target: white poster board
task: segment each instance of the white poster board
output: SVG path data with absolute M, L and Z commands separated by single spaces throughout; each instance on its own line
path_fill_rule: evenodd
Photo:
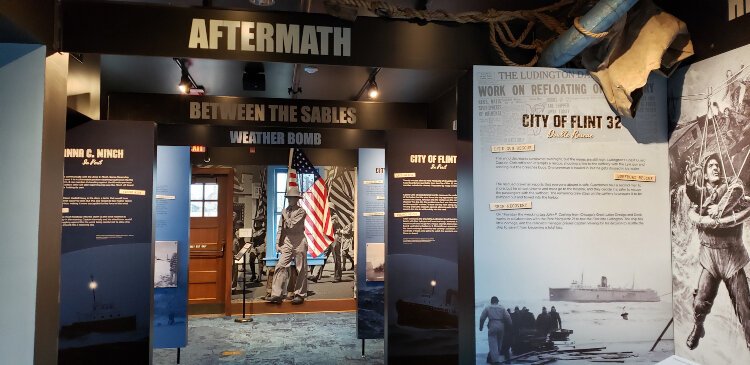
M 666 100 L 666 81 L 652 76 L 646 86 L 636 119 L 619 118 L 612 112 L 597 84 L 584 70 L 479 66 L 474 68 L 473 98 L 474 102 L 473 132 L 476 364 L 485 364 L 488 360 L 490 338 L 486 321 L 482 332 L 479 323 L 493 296 L 497 297 L 501 306 L 512 311 L 511 317 L 523 333 L 547 335 L 561 325 L 572 333 L 557 332 L 561 351 L 574 343 L 577 348 L 607 348 L 599 351 L 624 353 L 624 360 L 655 363 L 674 353 L 671 330 L 653 353 L 648 350 L 672 317 L 669 224 Z M 512 349 L 514 356 L 526 352 L 522 342 Z M 605 355 L 593 354 L 589 360 L 604 359 Z M 550 314 L 554 305 L 557 315 Z

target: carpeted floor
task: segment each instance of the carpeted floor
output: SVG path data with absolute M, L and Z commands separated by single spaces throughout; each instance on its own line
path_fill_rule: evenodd
M 189 365 L 236 364 L 261 364 L 265 365 L 288 364 L 383 364 L 384 350 L 383 340 L 366 340 L 366 358 L 361 357 L 361 340 L 356 337 L 356 314 L 352 312 L 344 313 L 289 314 L 281 315 L 256 315 L 253 322 L 243 324 L 237 323 L 232 319 L 218 318 L 199 318 L 191 317 L 189 321 L 188 346 L 181 350 L 181 364 Z M 153 356 L 153 365 L 176 364 L 176 349 L 155 349 Z

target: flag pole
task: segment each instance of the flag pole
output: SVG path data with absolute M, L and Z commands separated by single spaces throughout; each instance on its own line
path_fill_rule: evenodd
M 294 148 L 290 148 L 288 163 L 288 169 L 291 169 L 291 167 L 293 156 Z
M 287 189 L 288 191 L 290 178 L 289 175 L 289 171 L 291 170 L 294 148 L 290 148 L 289 154 L 288 165 L 287 175 L 287 179 L 285 187 L 285 194 Z M 287 199 L 285 195 L 284 199 L 284 203 L 283 206 L 286 206 L 286 201 Z M 299 180 L 298 183 L 299 185 Z

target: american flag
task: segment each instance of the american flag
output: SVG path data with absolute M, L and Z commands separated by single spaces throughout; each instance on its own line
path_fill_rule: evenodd
M 288 174 L 289 187 L 297 184 L 297 174 L 310 174 L 314 175 L 314 182 L 303 195 L 301 202 L 302 207 L 307 214 L 305 222 L 305 233 L 308 243 L 308 252 L 313 257 L 319 256 L 334 240 L 334 231 L 331 222 L 331 216 L 328 197 L 329 193 L 325 182 L 316 169 L 302 151 L 298 149 L 292 149 Z

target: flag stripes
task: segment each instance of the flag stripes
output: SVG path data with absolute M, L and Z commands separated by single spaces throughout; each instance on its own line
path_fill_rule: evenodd
M 307 215 L 305 221 L 305 232 L 308 242 L 308 251 L 312 257 L 318 257 L 334 240 L 334 235 L 329 204 L 329 192 L 325 182 L 317 170 L 300 149 L 293 149 L 289 168 L 288 181 L 290 185 L 293 181 L 296 187 L 298 174 L 314 174 L 314 183 L 307 191 L 303 193 L 301 204 Z
M 329 198 L 334 207 L 333 210 L 340 220 L 343 227 L 354 222 L 354 206 L 355 190 L 356 172 L 353 170 L 346 171 L 335 174 L 330 185 L 331 185 Z

